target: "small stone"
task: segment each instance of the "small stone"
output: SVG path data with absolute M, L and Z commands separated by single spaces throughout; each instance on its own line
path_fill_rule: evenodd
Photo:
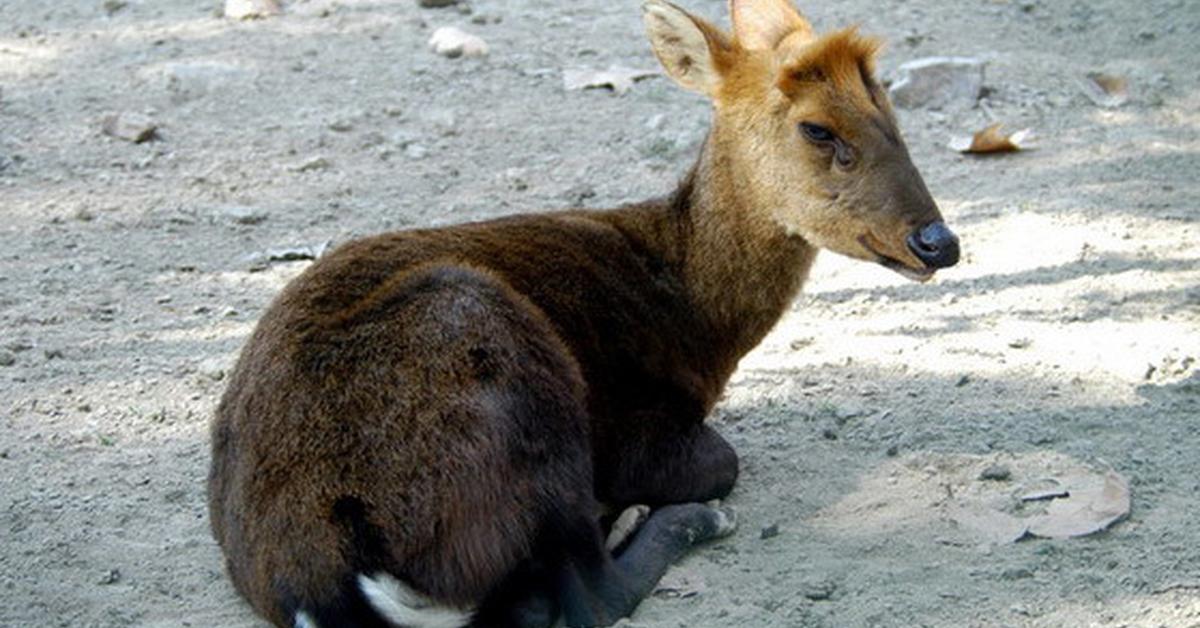
M 224 17 L 231 19 L 258 19 L 278 15 L 283 12 L 277 0 L 226 0 L 224 7 Z
M 502 16 L 493 14 L 481 13 L 479 14 L 475 14 L 471 19 L 471 23 L 478 25 L 498 24 L 502 22 Z
M 102 4 L 102 8 L 108 16 L 112 16 L 127 7 L 129 3 L 124 0 L 105 0 Z
M 801 592 L 804 597 L 813 601 L 822 601 L 831 599 L 837 591 L 837 584 L 830 580 L 825 579 L 821 580 L 814 580 L 806 582 L 801 586 Z
M 1009 467 L 999 464 L 991 464 L 979 474 L 979 480 L 1000 481 L 1008 481 L 1011 477 L 1011 471 Z
M 291 169 L 296 172 L 311 172 L 329 169 L 332 165 L 329 160 L 322 156 L 316 156 L 292 167 Z
M 237 224 L 246 225 L 257 225 L 267 220 L 268 214 L 262 210 L 257 208 L 242 206 L 227 206 L 219 209 L 217 213 L 219 217 L 229 220 Z
M 59 349 L 46 349 L 43 353 L 46 360 L 50 360 L 61 359 L 65 357 L 63 350 Z
M 110 585 L 118 583 L 121 578 L 120 570 L 113 568 L 103 575 L 97 583 L 100 585 Z
M 332 122 L 329 126 L 330 130 L 342 133 L 348 132 L 353 130 L 353 124 L 347 120 L 339 120 Z
M 985 62 L 979 59 L 962 57 L 928 57 L 903 64 L 897 69 L 898 77 L 888 90 L 892 99 L 899 107 L 941 109 L 955 105 L 974 106 L 983 89 Z
M 1026 568 L 1011 568 L 1004 570 L 1001 574 L 1001 578 L 1005 580 L 1016 580 L 1032 578 L 1034 575 L 1032 571 Z
M 970 383 L 971 379 L 969 375 L 963 375 L 956 381 L 955 386 L 958 387 L 963 387 Z
M 8 351 L 0 351 L 0 367 L 6 367 L 14 365 L 16 362 L 16 356 Z
M 103 121 L 102 130 L 107 135 L 134 143 L 143 143 L 155 139 L 157 135 L 158 125 L 147 116 L 140 114 L 127 112 L 108 116 Z
M 417 5 L 423 8 L 440 8 L 453 6 L 459 3 L 461 0 L 417 0 Z
M 471 57 L 482 57 L 488 55 L 488 46 L 482 38 L 467 33 L 455 27 L 441 27 L 434 32 L 429 41 L 428 45 L 435 53 L 448 58 Z
M 1015 349 L 1024 349 L 1030 347 L 1032 344 L 1032 340 L 1028 338 L 1019 338 L 1011 341 L 1008 344 L 1009 347 Z
M 779 535 L 780 531 L 778 524 L 772 524 L 762 528 L 760 532 L 760 539 L 764 540 L 773 538 Z
M 170 295 L 161 295 L 155 298 L 155 303 L 160 304 L 160 305 L 170 303 L 174 298 Z

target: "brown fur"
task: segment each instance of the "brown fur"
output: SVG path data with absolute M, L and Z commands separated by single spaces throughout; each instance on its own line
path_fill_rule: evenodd
M 741 357 L 763 339 L 801 287 L 819 245 L 875 261 L 863 241 L 915 266 L 902 240 L 919 223 L 940 219 L 918 176 L 897 184 L 895 172 L 914 174 L 885 98 L 869 76 L 875 44 L 847 30 L 817 39 L 797 13 L 785 33 L 759 33 L 756 40 L 779 39 L 780 49 L 750 50 L 720 30 L 688 15 L 708 49 L 674 49 L 696 35 L 671 12 L 655 51 L 680 83 L 709 92 L 715 103 L 714 127 L 695 168 L 670 198 L 605 211 L 527 215 L 445 228 L 397 232 L 351 242 L 317 262 L 285 289 L 262 319 L 240 358 L 213 424 L 213 461 L 209 489 L 212 524 L 237 589 L 275 625 L 290 626 L 295 609 L 335 601 L 356 572 L 387 571 L 444 605 L 477 605 L 545 539 L 546 522 L 593 512 L 599 502 L 695 500 L 729 491 L 737 465 L 725 464 L 710 477 L 673 476 L 664 454 L 713 437 L 698 431 Z M 864 160 L 851 172 L 830 175 L 829 159 L 797 136 L 796 121 L 817 117 L 857 143 Z

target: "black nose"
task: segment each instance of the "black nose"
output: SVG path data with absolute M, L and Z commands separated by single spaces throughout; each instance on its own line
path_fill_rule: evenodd
M 944 268 L 952 266 L 958 262 L 960 253 L 958 237 L 941 221 L 937 221 L 913 231 L 907 238 L 907 243 L 911 251 L 930 268 Z

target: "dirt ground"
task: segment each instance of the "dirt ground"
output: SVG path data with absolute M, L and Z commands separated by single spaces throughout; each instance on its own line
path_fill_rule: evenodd
M 880 268 L 824 254 L 792 311 L 758 350 L 744 360 L 713 420 L 742 455 L 744 474 L 728 503 L 740 513 L 741 531 L 690 555 L 623 626 L 652 628 L 706 626 L 1200 626 L 1200 374 L 1200 176 L 1200 7 L 1192 0 L 845 0 L 802 4 L 821 29 L 855 23 L 891 42 L 880 63 L 885 78 L 903 61 L 934 55 L 969 55 L 987 60 L 987 97 L 980 107 L 899 112 L 914 158 L 964 246 L 964 263 L 922 286 Z M 659 77 L 639 82 L 626 94 L 562 89 L 564 68 L 654 67 L 634 0 L 472 0 L 471 11 L 420 9 L 413 0 L 296 0 L 281 17 L 247 23 L 221 19 L 209 0 L 2 0 L 0 18 L 0 626 L 259 626 L 227 581 L 206 521 L 207 424 L 237 352 L 271 297 L 309 262 L 271 260 L 271 252 L 320 249 L 364 234 L 574 205 L 600 208 L 666 193 L 692 160 L 707 124 L 707 105 Z M 974 534 L 954 508 L 984 493 L 1009 505 L 1025 483 L 1072 466 L 1117 471 L 1132 486 L 1133 514 L 1105 533 L 1072 540 L 991 541 Z M 971 158 L 946 149 L 948 139 L 996 120 L 1037 132 L 1037 149 L 1003 157 Z M 486 39 L 492 52 L 484 59 L 445 59 L 425 49 L 431 31 L 455 24 Z M 1129 77 L 1130 102 L 1106 109 L 1087 99 L 1079 81 L 1095 70 Z M 100 133 L 105 116 L 144 113 L 160 126 L 158 140 L 135 145 Z M 689 8 L 725 23 L 724 1 L 683 0 Z M 979 480 L 979 471 L 996 463 L 1012 471 L 1009 479 Z

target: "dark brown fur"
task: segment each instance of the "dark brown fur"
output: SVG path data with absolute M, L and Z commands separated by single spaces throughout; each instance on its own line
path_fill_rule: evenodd
M 758 164 L 736 145 L 745 133 L 737 100 L 758 98 L 749 85 L 773 86 L 781 80 L 768 75 L 755 84 L 744 73 L 775 70 L 714 27 L 697 21 L 721 74 L 744 67 L 721 98 L 714 130 L 695 169 L 671 197 L 608 211 L 527 215 L 445 228 L 390 233 L 349 243 L 316 263 L 285 289 L 260 322 L 242 354 L 214 420 L 210 500 L 212 524 L 239 592 L 278 626 L 290 626 L 296 610 L 340 603 L 354 574 L 387 571 L 443 605 L 478 606 L 532 559 L 558 561 L 553 544 L 579 520 L 595 516 L 599 502 L 664 504 L 700 501 L 727 494 L 736 478 L 736 456 L 703 422 L 741 358 L 765 336 L 800 289 L 817 248 L 759 207 L 766 192 L 741 178 Z M 869 67 L 870 46 L 850 34 L 830 38 L 836 49 L 808 51 L 801 62 L 845 82 L 844 67 Z M 903 209 L 904 234 L 920 221 L 939 219 L 932 205 Z M 891 111 L 877 112 L 859 81 L 854 98 L 892 129 Z M 880 214 L 890 230 L 898 217 Z M 694 58 L 676 64 L 689 71 Z

